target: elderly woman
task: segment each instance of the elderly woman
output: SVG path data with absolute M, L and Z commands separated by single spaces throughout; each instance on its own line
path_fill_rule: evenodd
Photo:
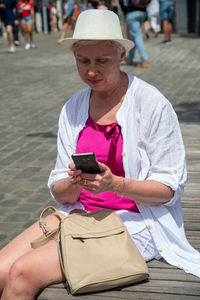
M 59 210 L 66 214 L 73 208 L 82 208 L 88 211 L 104 208 L 110 208 L 116 211 L 124 223 L 142 255 L 145 261 L 163 258 L 169 263 L 183 269 L 187 272 L 200 276 L 200 254 L 189 245 L 184 233 L 180 199 L 186 179 L 185 154 L 181 135 L 176 115 L 168 101 L 157 89 L 136 77 L 120 71 L 120 65 L 129 49 L 133 46 L 131 41 L 123 39 L 117 15 L 110 11 L 100 10 L 91 10 L 81 13 L 78 19 L 73 37 L 62 40 L 62 45 L 68 50 L 73 51 L 80 77 L 89 86 L 73 96 L 64 106 L 60 116 L 58 138 L 58 153 L 55 169 L 50 173 L 49 186 L 53 198 L 63 206 Z M 50 284 L 57 283 L 65 280 L 60 264 L 56 241 L 52 240 L 37 249 L 31 249 L 29 242 L 41 235 L 39 224 L 35 223 L 7 245 L 0 253 L 0 288 L 2 292 L 2 300 L 15 299 L 34 299 L 39 292 Z M 101 172 L 97 174 L 87 174 L 76 168 L 70 157 L 73 153 L 95 152 Z M 47 221 L 50 227 L 57 227 L 59 222 L 55 215 L 47 216 Z

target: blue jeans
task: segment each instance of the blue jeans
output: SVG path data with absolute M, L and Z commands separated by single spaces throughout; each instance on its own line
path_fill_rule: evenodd
M 32 24 L 33 23 L 32 20 L 32 15 L 30 15 L 26 17 L 21 19 L 21 23 L 25 23 L 23 24 L 28 23 Z
M 145 21 L 146 17 L 146 12 L 142 11 L 133 11 L 126 14 L 126 23 L 131 34 L 132 40 L 134 42 L 135 46 L 129 51 L 128 55 L 128 59 L 132 61 L 134 58 L 136 47 L 138 51 L 140 56 L 141 62 L 147 61 L 148 59 L 145 49 L 143 39 L 141 28 L 143 22 Z

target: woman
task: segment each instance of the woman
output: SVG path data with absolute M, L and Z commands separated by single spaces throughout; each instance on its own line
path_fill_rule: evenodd
M 26 0 L 22 0 L 17 3 L 18 11 L 21 15 L 21 24 L 24 35 L 25 41 L 25 48 L 26 50 L 30 50 L 31 48 L 35 48 L 35 44 L 33 43 L 32 26 L 32 25 L 35 21 L 34 9 L 34 5 L 32 1 Z
M 64 8 L 66 12 L 65 13 L 63 16 L 63 25 L 60 38 L 58 41 L 59 42 L 63 39 L 64 39 L 67 34 L 68 29 L 71 27 L 72 32 L 74 30 L 75 20 L 74 9 L 75 7 L 74 0 L 69 0 L 66 4 Z M 77 9 L 77 4 L 76 7 Z
M 128 55 L 125 59 L 126 64 L 131 65 L 133 65 L 133 63 L 135 56 L 135 52 L 137 48 L 138 52 L 138 53 L 140 57 L 140 63 L 139 63 L 135 65 L 139 68 L 148 68 L 148 57 L 145 48 L 142 32 L 142 26 L 145 21 L 147 17 L 146 9 L 147 5 L 147 3 L 139 4 L 138 5 L 136 0 L 134 4 L 131 2 L 133 1 L 119 0 L 120 5 L 124 14 L 125 14 L 125 20 L 127 25 L 128 33 L 135 44 L 135 45 L 128 54 Z M 141 1 L 144 2 L 146 1 Z
M 74 95 L 64 106 L 60 116 L 58 138 L 58 154 L 55 169 L 51 172 L 49 180 L 49 187 L 53 196 L 62 206 L 60 210 L 66 215 L 71 208 L 83 208 L 90 211 L 101 208 L 111 208 L 118 213 L 145 260 L 165 258 L 166 261 L 183 269 L 187 272 L 200 276 L 200 254 L 188 244 L 184 234 L 180 200 L 186 178 L 185 163 L 185 153 L 177 118 L 171 106 L 167 100 L 157 89 L 137 78 L 120 71 L 120 63 L 133 45 L 131 41 L 123 39 L 118 18 L 115 13 L 107 10 L 88 10 L 79 15 L 73 37 L 62 40 L 62 44 L 66 49 L 74 52 L 78 71 L 82 79 L 89 87 Z M 60 265 L 56 242 L 52 240 L 37 249 L 31 249 L 30 242 L 42 234 L 38 221 L 0 251 L 0 288 L 2 292 L 2 300 L 17 299 L 34 299 L 39 292 L 50 284 L 65 281 Z M 102 172 L 98 174 L 87 174 L 77 170 L 72 162 L 71 155 L 76 152 L 95 152 Z M 56 216 L 52 215 L 47 217 L 47 222 L 50 227 L 57 227 L 59 222 Z

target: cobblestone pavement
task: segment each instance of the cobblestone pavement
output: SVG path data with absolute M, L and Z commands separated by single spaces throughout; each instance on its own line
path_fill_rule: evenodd
M 53 203 L 47 188 L 47 180 L 50 172 L 54 165 L 56 156 L 56 146 L 57 124 L 60 111 L 67 98 L 85 86 L 79 78 L 75 67 L 73 55 L 65 52 L 57 42 L 58 34 L 54 33 L 47 35 L 41 33 L 34 36 L 37 48 L 29 51 L 24 50 L 24 42 L 21 37 L 22 46 L 18 47 L 15 54 L 8 53 L 7 41 L 0 37 L 0 120 L 0 207 L 0 248 L 23 229 L 38 219 L 40 211 L 46 206 Z M 192 128 L 198 132 L 200 128 L 200 102 L 199 98 L 200 90 L 199 80 L 200 68 L 200 39 L 174 34 L 172 43 L 168 45 L 160 45 L 163 37 L 161 33 L 157 39 L 152 36 L 145 42 L 150 64 L 149 69 L 138 69 L 132 66 L 128 66 L 122 63 L 122 69 L 143 79 L 154 85 L 164 93 L 171 102 L 176 110 L 182 124 L 192 124 Z

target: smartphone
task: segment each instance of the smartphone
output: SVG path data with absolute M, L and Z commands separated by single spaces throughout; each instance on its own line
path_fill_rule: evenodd
M 88 173 L 92 174 L 101 173 L 101 171 L 98 165 L 95 154 L 93 153 L 82 153 L 78 154 L 72 154 L 72 158 L 75 164 L 77 169 L 81 169 L 83 173 Z

